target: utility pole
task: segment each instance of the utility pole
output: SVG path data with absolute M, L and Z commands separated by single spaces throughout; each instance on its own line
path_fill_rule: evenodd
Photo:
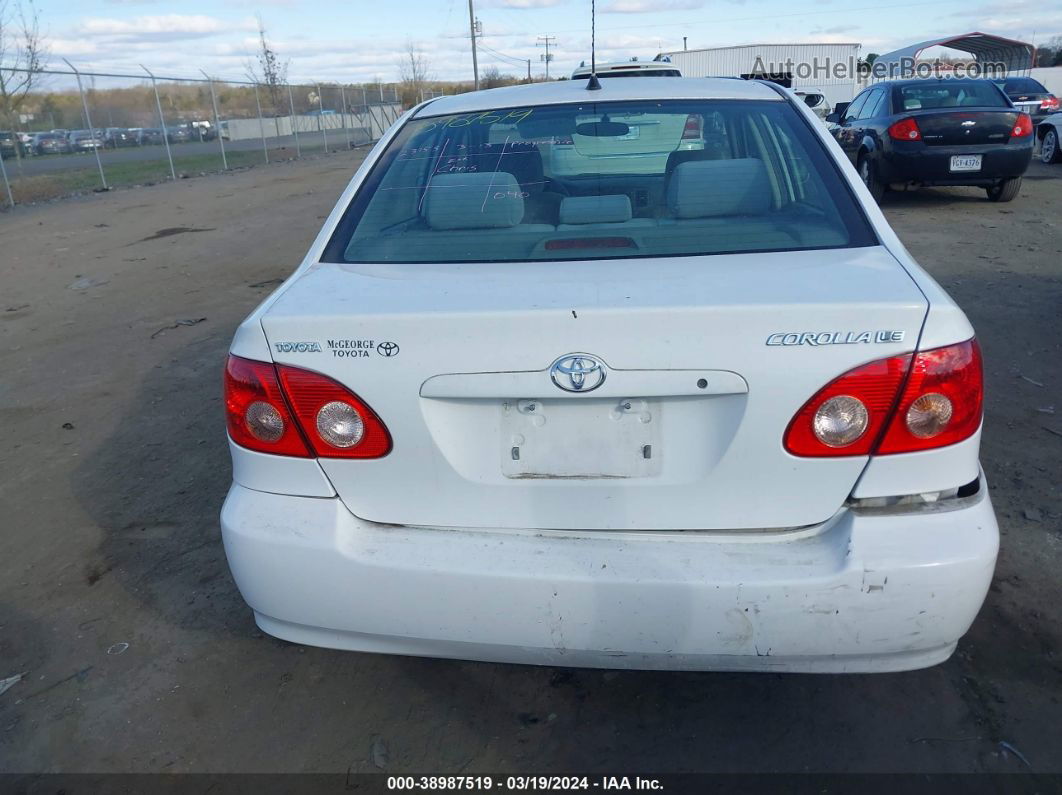
M 532 82 L 531 69 L 531 59 L 527 59 L 527 80 L 529 84 Z
M 474 78 L 474 90 L 479 91 L 479 86 L 478 65 L 476 43 L 476 23 L 473 5 L 473 0 L 468 0 L 469 11 L 470 31 L 473 66 Z
M 540 56 L 540 59 L 545 62 L 545 72 L 546 80 L 549 81 L 549 65 L 553 57 L 549 52 L 551 43 L 556 41 L 556 37 L 546 35 L 544 36 L 537 37 L 536 46 L 542 46 L 544 43 L 545 51 L 544 55 Z

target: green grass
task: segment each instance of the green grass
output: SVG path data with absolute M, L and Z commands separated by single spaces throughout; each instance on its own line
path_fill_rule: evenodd
M 94 157 L 89 156 L 70 169 L 29 176 L 18 176 L 12 159 L 5 162 L 16 204 L 40 202 L 93 191 L 102 188 Z M 172 180 L 169 165 L 162 151 L 163 159 L 114 163 L 107 163 L 107 153 L 102 154 L 104 170 L 109 188 L 119 188 L 154 184 Z M 222 171 L 221 157 L 220 152 L 209 154 L 183 155 L 175 154 L 173 162 L 178 178 L 198 176 Z M 249 151 L 226 151 L 229 170 L 265 165 L 263 153 L 260 149 Z M 269 149 L 270 162 L 286 161 L 295 158 L 294 147 Z M 304 154 L 318 154 L 323 152 L 322 145 L 305 145 L 301 147 Z M 0 196 L 0 209 L 6 208 L 6 197 Z M 347 151 L 342 147 L 330 147 L 330 151 Z

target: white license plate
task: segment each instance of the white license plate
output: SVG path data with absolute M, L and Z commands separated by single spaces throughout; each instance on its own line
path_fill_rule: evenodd
M 661 458 L 658 430 L 661 424 L 661 402 L 644 399 L 530 399 L 505 401 L 501 407 L 501 459 L 503 476 L 510 478 L 567 478 L 576 479 L 648 477 L 659 474 Z
M 982 166 L 982 155 L 968 155 L 966 156 L 952 156 L 950 160 L 950 171 L 955 172 L 967 172 L 980 171 Z

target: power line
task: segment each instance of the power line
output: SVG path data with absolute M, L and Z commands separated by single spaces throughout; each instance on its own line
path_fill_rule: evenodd
M 547 80 L 549 80 L 549 66 L 553 57 L 549 52 L 551 43 L 556 41 L 556 37 L 547 35 L 537 37 L 536 46 L 542 46 L 544 43 L 545 53 L 541 58 L 545 63 L 545 75 Z
M 480 42 L 479 48 L 488 52 L 500 58 L 516 63 L 518 63 L 522 66 L 526 63 L 528 59 L 511 56 L 496 50 Z
M 480 48 L 489 52 L 507 61 L 511 64 L 519 63 L 522 68 L 526 65 L 528 82 L 531 81 L 531 58 L 523 59 L 506 55 L 495 50 L 481 43 Z
M 687 20 L 665 23 L 612 26 L 602 32 L 607 33 L 619 30 L 661 28 L 685 28 L 709 25 L 716 26 L 720 23 L 737 22 L 762 21 L 763 15 L 755 16 L 720 18 L 699 21 Z M 836 9 L 827 9 L 819 11 L 805 11 L 770 15 L 771 19 L 786 18 L 796 18 L 817 15 L 836 15 L 862 11 L 873 11 L 917 7 L 924 7 L 925 3 L 909 2 L 907 3 L 859 7 L 847 7 L 840 11 Z M 563 33 L 573 33 L 586 34 L 586 28 L 572 28 L 557 31 Z
M 473 0 L 468 0 L 469 16 L 471 46 L 474 77 L 474 90 L 479 91 L 479 79 L 477 53 L 476 49 L 477 27 L 473 5 Z

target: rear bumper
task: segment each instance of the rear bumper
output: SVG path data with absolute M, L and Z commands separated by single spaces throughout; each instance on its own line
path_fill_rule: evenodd
M 232 486 L 221 515 L 225 549 L 238 586 L 263 631 L 292 642 L 349 650 L 550 665 L 659 669 L 860 672 L 908 670 L 945 661 L 976 616 L 990 584 L 998 546 L 998 529 L 986 489 L 956 508 L 877 514 L 844 510 L 823 525 L 799 532 L 755 534 L 636 532 L 485 531 L 376 525 L 355 518 L 337 498 L 289 497 Z
M 956 185 L 989 186 L 1003 179 L 1021 176 L 1027 169 L 1031 161 L 1034 136 L 1029 136 L 1029 140 L 1021 144 L 987 144 L 983 146 L 913 146 L 908 150 L 901 150 L 894 144 L 892 151 L 883 153 L 879 166 L 879 179 L 886 183 L 917 183 L 927 185 Z M 951 156 L 966 155 L 982 154 L 982 169 L 977 172 L 950 172 Z

